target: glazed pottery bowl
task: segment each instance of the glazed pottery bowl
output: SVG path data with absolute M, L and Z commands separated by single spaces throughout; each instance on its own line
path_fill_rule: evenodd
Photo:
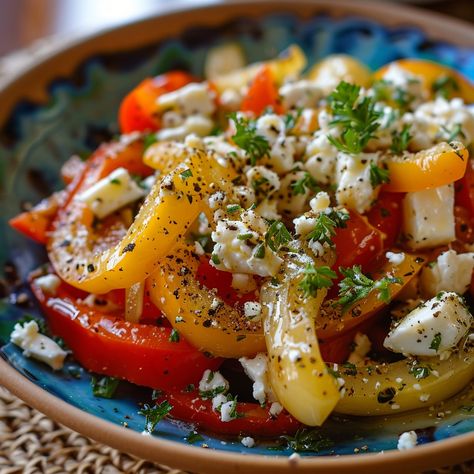
M 117 107 L 124 94 L 145 77 L 176 68 L 185 69 L 200 76 L 208 48 L 225 41 L 239 41 L 251 62 L 273 57 L 290 44 L 297 43 L 304 49 L 310 64 L 332 53 L 346 53 L 356 57 L 375 69 L 388 62 L 403 57 L 427 58 L 449 65 L 474 79 L 474 30 L 469 25 L 405 7 L 362 2 L 314 1 L 269 2 L 256 0 L 235 2 L 170 13 L 123 26 L 75 41 L 35 64 L 0 89 L 0 162 L 1 204 L 0 254 L 7 292 L 0 306 L 0 337 L 1 343 L 0 382 L 28 403 L 64 424 L 90 437 L 136 455 L 180 468 L 201 472 L 255 473 L 310 472 L 343 473 L 418 470 L 454 463 L 474 457 L 474 420 L 472 387 L 436 409 L 384 417 L 356 418 L 333 416 L 322 429 L 322 434 L 331 441 L 331 446 L 318 452 L 306 452 L 290 458 L 291 450 L 273 450 L 271 444 L 261 441 L 253 449 L 245 448 L 240 442 L 209 435 L 193 446 L 185 441 L 191 426 L 170 421 L 161 422 L 154 436 L 141 436 L 145 421 L 138 413 L 138 402 L 150 402 L 151 392 L 123 382 L 114 400 L 94 398 L 90 389 L 90 375 L 71 360 L 62 371 L 54 373 L 41 364 L 23 357 L 20 350 L 7 341 L 14 323 L 26 313 L 41 314 L 35 305 L 22 307 L 8 291 L 19 288 L 28 291 L 23 283 L 29 271 L 46 261 L 45 251 L 9 229 L 6 222 L 28 202 L 36 202 L 61 186 L 59 167 L 71 154 L 88 152 L 117 132 Z M 398 434 L 411 429 L 417 430 L 420 447 L 409 451 L 396 451 Z

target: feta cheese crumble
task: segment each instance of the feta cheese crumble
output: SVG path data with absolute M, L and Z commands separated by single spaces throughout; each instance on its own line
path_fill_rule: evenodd
M 60 278 L 56 275 L 52 274 L 48 274 L 43 276 L 39 277 L 34 280 L 35 285 L 36 285 L 46 294 L 54 296 L 61 282 Z
M 259 353 L 252 359 L 245 357 L 241 357 L 239 361 L 248 377 L 253 381 L 253 396 L 260 404 L 264 404 L 267 398 L 270 399 L 274 399 L 273 393 L 268 381 L 268 377 L 267 373 L 268 369 L 267 356 L 263 353 Z
M 241 443 L 244 446 L 248 448 L 251 448 L 255 446 L 255 442 L 254 438 L 250 437 L 247 436 L 247 437 L 242 438 Z
M 35 321 L 29 321 L 22 325 L 18 323 L 15 325 L 10 337 L 11 342 L 23 349 L 23 355 L 40 361 L 45 363 L 55 370 L 59 370 L 63 367 L 65 358 L 67 354 L 57 343 L 50 338 L 40 333 L 38 325 Z
M 399 437 L 397 445 L 398 450 L 406 450 L 411 449 L 415 447 L 417 443 L 417 435 L 415 431 L 409 431 L 401 434 Z

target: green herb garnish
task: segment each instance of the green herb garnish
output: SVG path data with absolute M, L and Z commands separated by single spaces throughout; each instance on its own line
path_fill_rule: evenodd
M 392 134 L 392 142 L 390 148 L 393 154 L 402 154 L 408 147 L 410 141 L 413 137 L 410 134 L 410 129 L 411 125 L 405 124 L 400 132 L 394 131 Z
M 173 328 L 171 331 L 169 338 L 169 341 L 175 343 L 179 342 L 180 341 L 180 337 L 179 332 L 175 329 Z
M 327 266 L 323 266 L 317 267 L 313 264 L 308 263 L 302 272 L 303 277 L 297 286 L 302 290 L 304 297 L 315 297 L 317 293 L 318 289 L 332 287 L 332 280 L 337 278 L 337 274 Z
M 109 399 L 112 398 L 119 384 L 119 379 L 113 377 L 105 376 L 92 376 L 91 380 L 91 384 L 93 395 L 97 397 Z
M 193 176 L 192 170 L 191 169 L 187 169 L 180 173 L 181 178 L 184 180 L 186 180 L 188 178 Z
M 319 452 L 322 450 L 331 448 L 334 444 L 330 439 L 324 436 L 318 428 L 300 428 L 295 434 L 294 436 L 285 435 L 281 437 L 286 443 L 287 447 L 298 452 Z
M 305 194 L 309 190 L 314 192 L 321 191 L 313 177 L 307 172 L 305 172 L 303 177 L 295 182 L 291 184 L 292 194 L 295 195 L 301 195 Z
M 447 75 L 437 78 L 432 84 L 432 90 L 435 95 L 443 97 L 447 99 L 460 90 L 460 86 L 454 77 Z
M 265 242 L 268 247 L 272 250 L 276 252 L 283 246 L 290 242 L 292 238 L 290 233 L 283 222 L 279 221 L 274 221 L 270 226 L 267 231 L 265 235 Z
M 370 163 L 370 181 L 373 188 L 384 183 L 390 183 L 390 178 L 388 169 L 385 169 L 376 165 L 375 163 Z
M 343 210 L 331 209 L 326 212 L 322 212 L 318 215 L 314 229 L 306 236 L 307 240 L 313 240 L 333 246 L 332 238 L 336 233 L 335 228 L 346 228 L 346 221 L 350 218 L 349 213 Z
M 145 416 L 145 429 L 148 433 L 152 433 L 155 429 L 156 425 L 171 411 L 173 407 L 169 404 L 170 403 L 166 400 L 153 406 L 146 404 L 142 407 L 144 408 L 138 412 L 141 415 Z
M 442 340 L 442 336 L 441 333 L 436 333 L 433 338 L 430 344 L 429 348 L 435 350 L 437 353 L 438 351 Z

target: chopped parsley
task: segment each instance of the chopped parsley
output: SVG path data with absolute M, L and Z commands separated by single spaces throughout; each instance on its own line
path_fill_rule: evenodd
M 334 92 L 329 95 L 328 100 L 333 116 L 331 123 L 332 126 L 340 125 L 344 128 L 339 138 L 329 135 L 328 136 L 329 141 L 339 150 L 349 154 L 357 154 L 363 151 L 363 150 L 380 125 L 378 120 L 382 113 L 375 110 L 375 100 L 369 97 L 365 97 L 360 100 L 360 86 L 341 81 Z
M 211 260 L 213 264 L 214 262 L 214 265 L 219 265 L 221 262 L 217 254 L 211 254 Z
M 318 428 L 300 428 L 295 434 L 294 436 L 285 435 L 281 437 L 285 442 L 288 448 L 298 452 L 319 452 L 322 450 L 331 448 L 334 444 L 331 440 L 324 436 Z
M 121 183 L 120 179 L 116 178 L 112 178 L 114 179 L 110 179 L 110 182 L 111 184 L 120 185 Z
M 169 404 L 170 403 L 166 400 L 153 406 L 146 404 L 142 407 L 144 408 L 138 412 L 141 415 L 145 416 L 145 429 L 148 433 L 152 433 L 155 429 L 156 425 L 171 411 L 173 407 Z
M 257 162 L 257 160 L 268 154 L 270 146 L 266 138 L 256 133 L 256 121 L 242 117 L 238 117 L 236 113 L 232 113 L 229 117 L 235 123 L 236 132 L 232 137 L 233 142 L 246 152 L 250 160 L 250 165 L 255 166 Z
M 288 113 L 284 118 L 284 122 L 286 130 L 290 130 L 293 129 L 301 116 L 303 111 L 303 108 L 299 107 L 296 111 L 296 113 Z
M 238 204 L 228 204 L 226 208 L 226 213 L 229 214 L 234 214 L 238 212 L 242 209 L 240 205 Z
M 179 342 L 180 341 L 180 337 L 179 332 L 175 329 L 173 328 L 169 337 L 169 341 L 175 343 Z
M 238 240 L 242 240 L 244 241 L 249 240 L 253 238 L 253 235 L 250 231 L 249 233 L 239 234 L 238 233 L 237 238 Z
M 390 181 L 389 170 L 378 166 L 374 163 L 370 163 L 370 181 L 373 188 L 384 183 L 389 183 Z
M 323 266 L 317 267 L 313 264 L 308 263 L 302 272 L 303 273 L 303 277 L 297 286 L 301 289 L 304 297 L 315 297 L 317 293 L 318 289 L 331 287 L 333 283 L 332 280 L 337 278 L 337 274 L 327 266 Z
M 448 130 L 445 126 L 442 127 L 444 131 L 448 136 L 446 140 L 448 143 L 454 141 L 457 137 L 466 138 L 466 136 L 464 132 L 463 131 L 462 124 L 458 123 L 459 124 L 455 124 L 452 130 Z
M 91 384 L 93 395 L 97 397 L 109 399 L 112 398 L 119 384 L 119 379 L 113 377 L 105 376 L 92 376 L 91 380 Z
M 194 443 L 202 441 L 204 440 L 203 436 L 198 433 L 197 431 L 193 430 L 189 432 L 185 439 L 187 443 L 192 444 L 196 444 Z
M 433 338 L 430 344 L 429 348 L 435 350 L 437 353 L 438 351 L 442 340 L 442 336 L 441 333 L 436 333 Z
M 400 132 L 394 131 L 392 134 L 392 142 L 390 148 L 393 154 L 400 154 L 407 150 L 410 141 L 413 137 L 410 134 L 410 129 L 411 125 L 405 124 Z
M 293 238 L 283 222 L 279 221 L 274 221 L 269 227 L 265 235 L 265 242 L 268 247 L 272 250 L 276 252 L 283 246 L 287 244 Z
M 186 180 L 188 178 L 193 176 L 192 170 L 191 169 L 187 169 L 180 173 L 181 178 L 184 180 Z
M 255 258 L 263 259 L 265 256 L 265 247 L 264 243 L 261 243 L 255 248 L 254 253 Z
M 320 189 L 317 184 L 317 183 L 309 172 L 305 172 L 303 177 L 291 184 L 292 194 L 295 195 L 301 195 L 305 194 L 308 190 L 315 192 L 320 191 Z
M 427 378 L 431 373 L 431 368 L 432 367 L 415 364 L 417 365 L 414 365 L 410 368 L 409 373 L 413 375 L 417 380 L 421 380 Z
M 379 280 L 375 281 L 363 274 L 360 266 L 355 265 L 351 268 L 338 267 L 340 272 L 345 278 L 339 284 L 339 297 L 337 304 L 341 306 L 343 311 L 347 310 L 351 305 L 360 300 L 365 298 L 374 290 L 378 290 L 378 298 L 385 302 L 389 302 L 391 297 L 389 288 L 391 284 L 400 283 L 402 282 L 400 278 L 387 276 Z
M 436 96 L 440 96 L 447 99 L 460 90 L 460 86 L 454 77 L 449 75 L 444 75 L 436 79 L 432 84 L 432 91 Z
M 157 135 L 152 133 L 145 136 L 143 140 L 144 148 L 144 150 L 146 150 L 152 145 L 158 141 L 156 136 Z
M 346 221 L 350 218 L 349 214 L 344 210 L 331 209 L 327 212 L 322 212 L 318 215 L 314 229 L 306 236 L 307 240 L 311 240 L 318 241 L 322 243 L 326 243 L 331 246 L 333 246 L 332 238 L 336 233 L 335 228 L 346 228 Z

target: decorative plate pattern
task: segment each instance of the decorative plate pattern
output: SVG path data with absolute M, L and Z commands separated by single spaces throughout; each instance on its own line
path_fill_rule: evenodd
M 79 66 L 71 77 L 57 79 L 49 85 L 50 101 L 46 104 L 23 102 L 17 104 L 0 135 L 0 181 L 1 185 L 0 214 L 0 268 L 9 283 L 14 286 L 24 280 L 29 271 L 46 261 L 45 251 L 7 228 L 7 220 L 29 202 L 34 203 L 62 186 L 59 175 L 60 164 L 73 153 L 89 153 L 101 142 L 117 133 L 116 116 L 118 104 L 125 93 L 143 78 L 175 68 L 186 69 L 197 75 L 201 74 L 206 53 L 209 47 L 228 40 L 238 41 L 243 47 L 250 61 L 271 58 L 291 43 L 297 43 L 305 50 L 310 64 L 332 53 L 349 53 L 375 69 L 392 60 L 406 57 L 431 59 L 454 67 L 474 80 L 474 50 L 428 40 L 423 31 L 412 27 L 388 28 L 376 22 L 356 17 L 337 19 L 322 15 L 303 21 L 292 15 L 272 15 L 260 20 L 240 19 L 218 28 L 196 28 L 188 30 L 179 37 L 135 51 L 93 56 Z M 15 297 L 8 294 L 0 304 L 0 337 L 2 357 L 34 383 L 63 400 L 94 415 L 139 432 L 143 431 L 144 419 L 137 414 L 139 402 L 148 402 L 152 398 L 150 390 L 122 383 L 114 400 L 96 399 L 90 391 L 90 375 L 70 360 L 62 371 L 52 372 L 45 366 L 23 357 L 20 350 L 8 342 L 8 337 L 15 321 L 26 313 L 40 315 L 38 308 L 15 305 Z M 474 413 L 465 407 L 473 405 L 473 387 L 441 406 L 431 410 L 395 415 L 389 418 L 354 418 L 334 416 L 323 426 L 322 433 L 334 442 L 333 448 L 303 455 L 351 454 L 355 452 L 377 452 L 396 448 L 398 436 L 403 431 L 417 429 L 420 444 L 474 431 Z M 167 421 L 160 423 L 156 436 L 183 443 L 190 427 L 183 423 Z M 212 436 L 205 436 L 204 443 L 215 449 L 239 452 L 250 452 L 237 441 L 231 441 Z M 251 452 L 286 457 L 291 451 L 268 450 L 270 446 L 260 442 Z

